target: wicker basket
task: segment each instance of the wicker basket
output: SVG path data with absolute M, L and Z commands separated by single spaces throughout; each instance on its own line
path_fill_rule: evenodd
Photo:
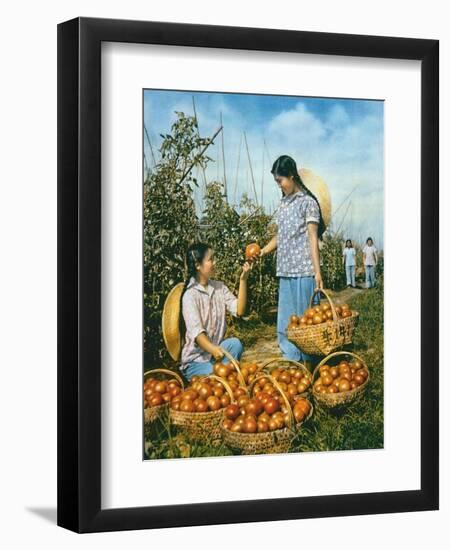
M 293 367 L 297 369 L 297 370 L 301 370 L 304 375 L 310 379 L 311 384 L 306 391 L 298 395 L 298 397 L 307 397 L 312 386 L 312 375 L 308 368 L 302 363 L 297 361 L 281 357 L 282 358 L 272 358 L 266 361 L 262 364 L 258 370 L 258 373 L 264 372 L 268 372 L 270 374 L 277 368 L 288 368 Z
M 287 337 L 291 341 L 306 354 L 311 355 L 326 355 L 352 342 L 353 334 L 359 315 L 357 311 L 352 311 L 352 316 L 344 318 L 338 318 L 334 305 L 329 296 L 324 290 L 315 289 L 310 301 L 310 307 L 313 307 L 313 301 L 316 294 L 321 293 L 325 296 L 329 303 L 334 319 L 320 324 L 287 329 Z
M 213 444 L 218 444 L 221 440 L 221 430 L 220 426 L 224 416 L 224 407 L 216 411 L 200 412 L 187 412 L 170 409 L 170 420 L 172 424 L 181 428 L 188 437 L 193 441 L 208 441 Z M 201 378 L 210 378 L 218 381 L 222 384 L 229 395 L 232 402 L 233 400 L 233 393 L 227 382 L 217 376 L 212 374 Z
M 169 406 L 168 402 L 160 405 L 152 407 L 148 407 L 144 408 L 144 424 L 150 424 L 154 422 L 160 418 L 168 411 Z M 160 373 L 167 374 L 171 376 L 177 380 L 180 384 L 182 389 L 184 389 L 184 384 L 182 378 L 176 373 L 167 369 L 155 369 L 144 372 L 144 379 L 149 376 L 155 373 Z
M 221 347 L 221 351 L 222 351 L 224 355 L 234 367 L 237 373 L 237 377 L 238 379 L 239 385 L 245 388 L 247 388 L 247 386 L 244 378 L 240 369 L 240 365 L 238 361 L 226 350 L 222 348 Z M 222 380 L 221 377 L 220 380 Z
M 289 414 L 289 422 L 290 426 L 269 432 L 259 433 L 242 433 L 232 432 L 221 425 L 223 439 L 226 445 L 232 449 L 238 451 L 246 455 L 285 453 L 289 451 L 290 446 L 296 430 L 307 420 L 312 416 L 313 411 L 313 407 L 311 403 L 310 412 L 303 422 L 294 424 L 294 419 L 291 407 L 287 397 L 276 381 L 270 374 L 266 374 L 265 377 L 269 377 L 283 398 L 287 407 Z M 256 377 L 250 386 L 250 393 L 253 386 L 260 377 Z
M 352 390 L 344 392 L 322 394 L 316 391 L 313 386 L 312 393 L 316 402 L 320 407 L 329 409 L 349 405 L 362 396 L 365 391 L 370 378 L 370 374 L 367 365 L 361 357 L 351 352 L 342 351 L 333 353 L 324 358 L 316 367 L 313 373 L 313 385 L 321 366 L 327 364 L 330 359 L 340 356 L 350 356 L 360 361 L 367 370 L 368 376 L 364 383 Z

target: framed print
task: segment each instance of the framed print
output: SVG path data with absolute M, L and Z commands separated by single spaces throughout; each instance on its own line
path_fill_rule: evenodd
M 58 25 L 58 525 L 79 532 L 88 532 L 428 510 L 438 509 L 438 301 L 438 41 L 430 40 L 152 22 L 78 18 Z

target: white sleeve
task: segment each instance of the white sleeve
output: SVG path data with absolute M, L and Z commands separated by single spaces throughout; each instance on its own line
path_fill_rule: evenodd
M 195 341 L 195 338 L 201 333 L 206 331 L 203 325 L 200 315 L 199 311 L 198 306 L 195 302 L 193 295 L 189 292 L 186 292 L 183 297 L 182 304 L 182 312 L 186 328 L 186 332 L 193 341 Z
M 223 291 L 226 308 L 233 316 L 237 316 L 237 304 L 238 300 L 235 296 L 228 288 L 226 285 L 223 285 Z

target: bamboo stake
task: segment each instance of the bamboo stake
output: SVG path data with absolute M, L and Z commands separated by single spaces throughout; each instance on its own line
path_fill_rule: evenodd
M 262 161 L 262 168 L 261 187 L 261 203 L 263 206 L 264 202 L 263 198 L 264 196 L 264 168 L 265 152 L 264 143 L 265 145 L 265 140 L 263 140 L 263 144 Z
M 223 165 L 224 185 L 224 194 L 225 200 L 228 204 L 227 186 L 226 173 L 225 159 L 224 140 L 224 130 L 223 130 L 221 136 L 222 140 L 222 153 Z M 222 112 L 220 112 L 220 124 L 223 128 L 223 125 Z
M 258 204 L 258 200 L 255 182 L 253 172 L 251 160 L 245 131 L 244 133 L 244 139 L 246 147 L 249 164 L 250 171 L 252 184 L 255 197 L 255 201 L 257 205 Z
M 358 187 L 359 187 L 360 183 L 358 183 L 351 191 L 341 202 L 339 206 L 337 208 L 333 213 L 333 218 L 349 198 Z
M 144 171 L 145 169 L 144 181 L 146 180 L 149 173 L 149 168 L 145 153 L 145 151 L 143 156 L 144 158 Z
M 236 204 L 236 196 L 238 180 L 239 167 L 240 163 L 240 155 L 242 144 L 242 138 L 243 140 L 242 134 L 241 134 L 238 152 L 238 157 L 236 171 L 236 176 L 234 190 L 234 196 L 233 201 L 234 199 L 234 204 Z
M 222 130 L 222 126 L 218 128 L 218 129 L 210 140 L 203 148 L 200 152 L 200 156 L 202 156 L 206 150 L 214 141 L 214 140 L 217 136 Z M 190 172 L 194 166 L 196 162 L 193 162 L 184 173 L 181 178 L 179 182 L 179 184 L 181 184 Z
M 151 141 L 146 127 L 144 123 L 144 129 L 147 139 L 149 145 L 152 158 L 153 162 L 153 164 L 155 167 L 157 163 L 156 162 L 155 158 Z
M 238 225 L 240 225 L 242 224 L 252 217 L 263 208 L 260 206 L 258 206 L 253 212 L 246 217 L 240 221 L 239 221 Z
M 195 99 L 193 95 L 192 98 L 194 116 L 196 121 L 196 128 L 198 137 L 200 138 L 199 124 L 196 110 Z M 207 183 L 205 168 L 202 165 L 202 169 L 204 188 L 204 190 L 206 193 Z
M 348 211 L 351 204 L 351 200 L 347 206 L 346 210 L 339 226 L 336 232 L 337 236 L 338 235 L 341 228 L 344 222 Z

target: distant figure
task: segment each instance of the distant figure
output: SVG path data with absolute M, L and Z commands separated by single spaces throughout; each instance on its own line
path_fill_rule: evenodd
M 347 239 L 345 247 L 343 251 L 343 261 L 346 273 L 347 287 L 356 288 L 355 279 L 356 257 L 356 252 L 350 239 Z
M 371 288 L 375 286 L 375 267 L 378 261 L 377 250 L 373 243 L 371 236 L 366 240 L 366 244 L 363 250 L 363 262 L 365 267 L 366 281 L 366 287 Z

